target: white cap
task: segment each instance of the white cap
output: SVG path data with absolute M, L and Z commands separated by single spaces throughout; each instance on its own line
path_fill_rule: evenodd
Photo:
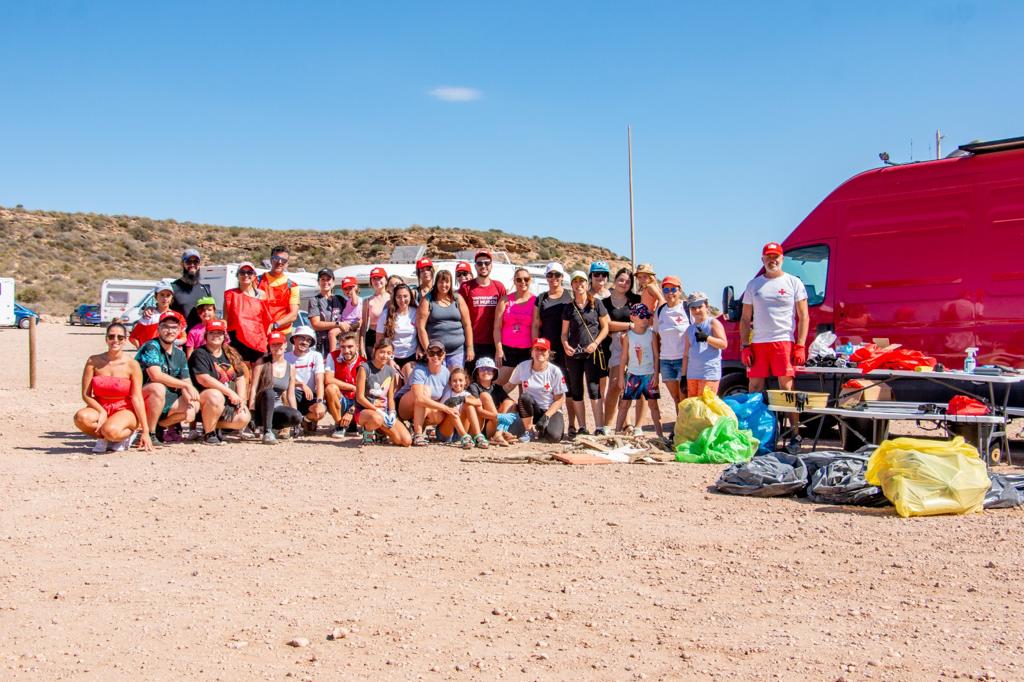
M 290 338 L 294 339 L 295 337 L 300 336 L 305 336 L 316 340 L 316 335 L 314 331 L 311 327 L 307 326 L 297 326 L 292 332 Z
M 556 262 L 550 262 L 546 267 L 545 274 L 548 274 L 552 272 L 557 272 L 564 276 L 565 275 L 565 271 L 563 267 L 560 263 Z
M 589 280 L 588 274 L 580 270 L 575 270 L 571 276 L 570 281 L 574 281 L 577 279 Z

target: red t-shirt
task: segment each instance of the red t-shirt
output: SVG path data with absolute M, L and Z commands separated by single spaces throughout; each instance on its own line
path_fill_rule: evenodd
M 488 285 L 484 286 L 479 284 L 475 278 L 462 284 L 459 290 L 460 294 L 466 301 L 472 326 L 474 345 L 494 345 L 494 327 L 496 307 L 500 298 L 505 296 L 507 292 L 502 283 L 492 279 Z
M 351 364 L 347 364 L 341 356 L 341 350 L 336 350 L 329 353 L 326 369 L 333 372 L 336 379 L 345 383 L 355 385 L 356 381 L 357 368 L 366 360 L 362 356 L 357 356 Z M 342 395 L 350 399 L 355 399 L 355 390 L 351 391 L 342 391 Z
M 141 320 L 134 325 L 129 335 L 129 340 L 138 348 L 150 340 L 158 337 L 158 322 L 147 324 Z M 168 311 L 172 312 L 179 322 L 181 330 L 178 339 L 185 340 L 186 336 L 185 332 L 186 326 L 185 318 L 181 314 L 176 311 Z M 158 315 L 155 319 L 160 319 Z

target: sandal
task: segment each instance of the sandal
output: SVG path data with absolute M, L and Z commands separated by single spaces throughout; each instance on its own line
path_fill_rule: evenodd
M 426 437 L 423 433 L 419 433 L 414 435 L 412 441 L 412 445 L 417 447 L 428 446 L 428 441 Z
M 367 446 L 376 444 L 376 431 L 363 430 L 361 436 L 361 446 Z
M 482 433 L 481 433 L 474 437 L 475 446 L 480 449 L 489 449 L 489 442 L 486 436 Z
M 459 441 L 463 449 L 472 449 L 474 446 L 474 441 L 473 437 L 468 434 L 464 435 Z

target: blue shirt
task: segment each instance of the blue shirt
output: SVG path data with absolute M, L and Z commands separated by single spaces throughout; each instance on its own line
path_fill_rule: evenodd
M 437 374 L 432 374 L 429 370 L 427 365 L 423 364 L 416 364 L 410 375 L 409 379 L 402 387 L 399 392 L 395 397 L 397 401 L 415 385 L 425 385 L 430 389 L 430 398 L 438 402 L 443 394 L 448 384 L 450 373 L 449 369 L 442 365 Z
M 164 351 L 159 339 L 152 339 L 141 346 L 136 355 L 136 359 L 141 366 L 143 377 L 143 386 L 152 382 L 146 370 L 148 367 L 155 366 L 159 367 L 163 373 L 180 380 L 190 380 L 190 374 L 186 354 L 177 345 L 173 345 L 170 353 Z

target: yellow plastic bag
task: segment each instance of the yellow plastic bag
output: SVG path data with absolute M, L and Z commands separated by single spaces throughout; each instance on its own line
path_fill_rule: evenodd
M 733 410 L 709 388 L 705 387 L 702 396 L 684 399 L 680 402 L 678 415 L 674 430 L 674 444 L 677 446 L 682 443 L 696 440 L 705 429 L 714 425 L 720 417 L 727 416 L 736 420 Z
M 981 510 L 990 482 L 985 464 L 980 458 L 976 448 L 964 442 L 962 437 L 958 436 L 949 441 L 936 441 L 912 438 L 898 438 L 884 441 L 869 459 L 866 475 L 867 483 L 881 487 L 885 495 L 894 505 L 898 514 L 903 517 L 945 514 L 966 514 Z

